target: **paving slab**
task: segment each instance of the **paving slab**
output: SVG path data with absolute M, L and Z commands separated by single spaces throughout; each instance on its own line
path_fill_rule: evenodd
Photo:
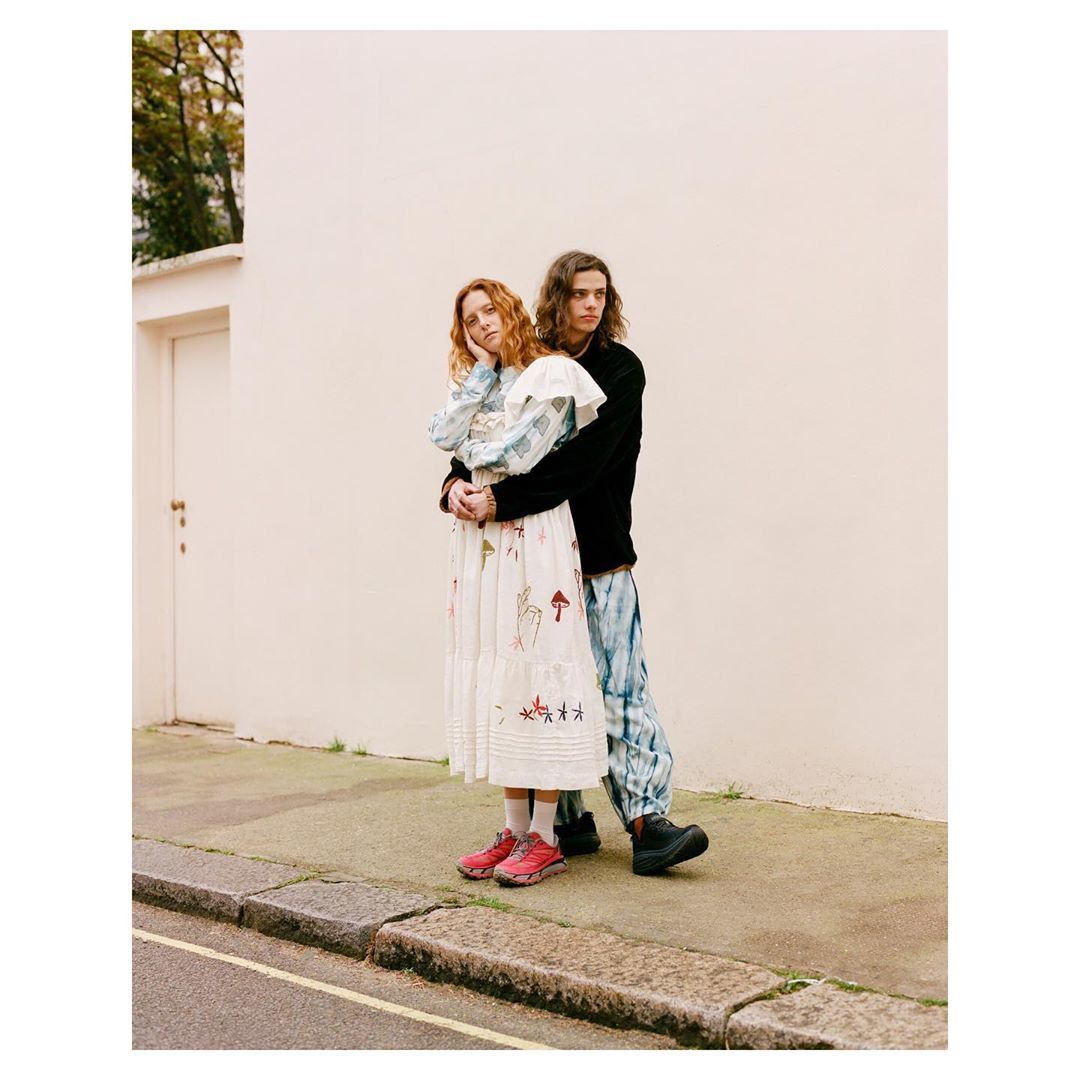
M 877 993 L 848 991 L 827 983 L 818 983 L 809 988 L 771 1000 L 753 1003 L 735 1014 L 728 1024 L 726 1040 L 729 1049 L 947 1049 L 947 1011 L 945 1007 L 927 1006 Z
M 239 923 L 245 899 L 250 895 L 294 881 L 305 872 L 298 867 L 183 847 L 154 840 L 133 839 L 132 858 L 132 890 L 134 899 L 160 906 Z
M 912 998 L 947 999 L 947 826 L 937 822 L 802 807 L 751 799 L 730 800 L 676 790 L 670 817 L 681 825 L 696 821 L 711 836 L 707 853 L 660 875 L 644 877 L 631 874 L 631 842 L 601 791 L 584 793 L 604 844 L 597 854 L 569 860 L 569 871 L 535 888 L 494 891 L 513 911 L 658 944 L 737 959 L 769 968 L 832 976 Z M 467 786 L 435 762 L 410 761 L 255 743 L 205 731 L 182 737 L 142 730 L 133 733 L 134 832 L 178 843 L 251 853 L 279 863 L 341 872 L 368 883 L 464 902 L 493 895 L 491 883 L 467 881 L 455 869 L 456 856 L 485 844 L 503 818 L 502 790 L 481 783 Z
M 263 933 L 365 959 L 375 933 L 384 923 L 427 912 L 438 906 L 440 901 L 424 896 L 347 880 L 329 880 L 324 878 L 287 886 L 264 894 L 248 897 L 244 905 L 243 925 Z
M 384 925 L 377 933 L 371 958 L 377 963 L 390 968 L 410 967 L 428 978 L 462 984 L 514 1000 L 621 1027 L 633 1027 L 665 1033 L 695 1045 L 722 1046 L 726 1024 L 732 1011 L 785 984 L 784 980 L 766 969 L 701 953 L 623 939 L 612 934 L 559 925 L 484 907 L 436 910 L 422 916 Z

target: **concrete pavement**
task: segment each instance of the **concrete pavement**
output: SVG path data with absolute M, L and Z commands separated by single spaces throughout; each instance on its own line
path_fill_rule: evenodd
M 557 1009 L 573 974 L 568 968 L 557 987 L 525 970 L 522 958 L 468 945 L 486 938 L 465 924 L 471 919 L 503 919 L 493 926 L 546 927 L 550 956 L 586 956 L 592 940 L 601 956 L 618 939 L 628 948 L 658 947 L 652 962 L 667 972 L 666 985 L 685 982 L 681 1005 L 664 1004 L 659 986 L 648 992 L 614 976 L 607 990 L 573 1007 L 613 1022 L 609 1007 L 626 1010 L 625 1023 L 637 1025 L 636 1016 L 660 1016 L 656 1027 L 707 1045 L 810 1045 L 944 1045 L 945 1010 L 883 995 L 940 1001 L 946 998 L 946 826 L 938 823 L 677 792 L 671 816 L 680 825 L 696 820 L 711 835 L 706 855 L 652 878 L 630 873 L 630 844 L 601 792 L 587 794 L 604 844 L 597 854 L 570 860 L 570 871 L 530 889 L 510 890 L 460 877 L 453 866 L 457 854 L 480 846 L 501 823 L 501 792 L 485 785 L 465 786 L 437 764 L 237 741 L 232 736 L 183 725 L 134 732 L 134 834 L 169 846 L 192 845 L 184 858 L 203 860 L 186 877 L 230 873 L 225 867 L 208 868 L 201 849 L 266 860 L 279 865 L 229 901 L 221 891 L 213 902 L 234 913 L 245 903 L 268 920 L 290 889 L 304 915 L 273 914 L 279 925 L 329 926 L 372 885 L 410 898 L 403 911 L 373 918 L 371 934 L 355 948 L 386 956 L 411 956 L 408 965 L 441 979 L 435 957 L 452 955 L 456 977 L 491 990 L 535 984 L 534 1000 Z M 851 994 L 832 983 L 788 982 L 796 977 L 842 980 L 884 993 Z M 739 973 L 731 996 L 704 1001 L 703 987 L 727 985 L 731 972 Z M 153 845 L 139 857 L 155 865 L 171 852 Z M 290 885 L 306 875 L 323 879 L 317 888 Z M 558 926 L 593 937 L 559 939 Z M 167 891 L 168 871 L 161 870 L 157 886 Z M 349 899 L 338 887 L 354 880 Z M 465 906 L 494 903 L 501 911 Z M 890 1025 L 899 1043 L 886 1040 Z

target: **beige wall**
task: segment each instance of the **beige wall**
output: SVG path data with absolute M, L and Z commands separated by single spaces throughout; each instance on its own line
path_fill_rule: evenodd
M 325 745 L 335 735 L 379 753 L 440 758 L 446 518 L 432 510 L 447 458 L 425 441 L 427 417 L 443 400 L 449 307 L 457 286 L 475 274 L 502 278 L 531 302 L 548 261 L 570 246 L 600 252 L 611 264 L 649 380 L 634 527 L 650 675 L 682 787 L 719 788 L 733 781 L 754 796 L 935 818 L 945 817 L 945 35 L 938 33 L 246 33 L 247 216 L 244 258 L 230 305 L 237 512 L 237 734 Z

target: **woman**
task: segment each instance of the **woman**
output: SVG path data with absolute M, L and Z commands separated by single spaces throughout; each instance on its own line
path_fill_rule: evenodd
M 452 774 L 463 773 L 467 782 L 482 778 L 504 787 L 505 825 L 488 847 L 458 859 L 458 871 L 473 879 L 495 878 L 502 885 L 532 885 L 567 868 L 553 831 L 558 790 L 598 787 L 608 768 L 603 702 L 589 641 L 576 536 L 567 502 L 550 510 L 513 521 L 477 523 L 453 519 L 447 609 L 449 624 L 445 707 Z M 446 406 L 432 417 L 428 433 L 437 446 L 458 456 L 471 470 L 475 485 L 492 484 L 507 473 L 523 473 L 593 420 L 605 395 L 580 365 L 542 345 L 519 297 L 498 282 L 478 278 L 461 289 L 456 297 L 451 332 L 450 375 L 453 388 Z M 535 789 L 534 808 L 530 819 L 528 789 Z

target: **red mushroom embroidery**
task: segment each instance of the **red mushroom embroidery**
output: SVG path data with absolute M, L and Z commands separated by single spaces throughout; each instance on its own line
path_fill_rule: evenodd
M 551 599 L 551 604 L 556 610 L 556 622 L 560 622 L 561 610 L 569 606 L 568 600 L 561 591 L 557 591 Z

